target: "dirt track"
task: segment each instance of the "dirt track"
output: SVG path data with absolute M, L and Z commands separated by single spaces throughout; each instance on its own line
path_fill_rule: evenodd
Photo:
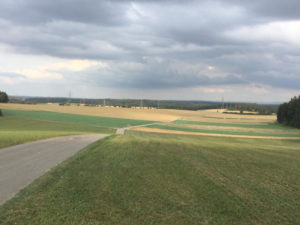
M 47 171 L 58 164 L 74 154 L 91 143 L 103 138 L 108 135 L 94 134 L 86 135 L 68 136 L 48 139 L 14 146 L 6 148 L 0 149 L 0 205 L 15 195 L 19 191 L 34 180 L 42 175 Z

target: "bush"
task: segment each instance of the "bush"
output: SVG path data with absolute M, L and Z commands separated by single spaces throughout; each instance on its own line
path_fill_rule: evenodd
M 0 110 L 0 116 L 3 116 L 1 109 Z

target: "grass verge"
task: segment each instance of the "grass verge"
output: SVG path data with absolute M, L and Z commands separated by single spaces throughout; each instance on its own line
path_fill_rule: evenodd
M 156 134 L 129 131 L 123 136 L 112 136 L 91 145 L 40 178 L 26 188 L 13 199 L 0 207 L 0 218 L 1 224 L 29 224 L 33 225 L 56 224 L 170 224 L 174 225 L 195 224 L 230 224 L 234 225 L 259 224 L 300 224 L 300 196 L 299 192 L 300 186 L 299 180 L 300 172 L 300 142 L 292 140 L 262 140 L 234 138 Z

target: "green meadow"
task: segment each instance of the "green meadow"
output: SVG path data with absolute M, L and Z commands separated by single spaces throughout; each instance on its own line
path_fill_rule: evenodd
M 86 125 L 106 127 L 114 128 L 118 128 L 130 126 L 134 126 L 154 123 L 154 121 L 135 120 L 131 119 L 113 118 L 106 117 L 90 116 L 75 114 L 59 113 L 57 112 L 39 111 L 13 110 L 9 109 L 2 109 L 4 116 L 12 116 L 21 118 L 25 118 L 43 120 L 70 123 L 74 123 Z
M 15 197 L 0 207 L 0 218 L 1 224 L 29 224 L 33 225 L 56 224 L 102 224 L 170 224 L 174 225 L 209 224 L 221 225 L 226 224 L 238 225 L 259 224 L 281 225 L 286 224 L 300 224 L 300 166 L 300 140 L 265 140 L 234 138 L 157 134 L 129 131 L 123 136 L 114 135 L 92 144 L 41 177 L 24 189 Z
M 0 117 L 0 148 L 23 143 L 36 140 L 54 137 L 60 136 L 81 134 L 92 133 L 114 133 L 116 129 L 103 127 L 99 127 L 88 125 L 72 123 L 55 122 L 38 120 L 34 119 L 10 116 Z M 2 110 L 6 112 L 6 110 Z

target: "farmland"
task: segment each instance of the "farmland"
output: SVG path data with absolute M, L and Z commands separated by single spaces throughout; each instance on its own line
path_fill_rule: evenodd
M 193 121 L 177 120 L 170 123 L 158 124 L 146 126 L 149 128 L 159 129 L 173 131 L 192 132 L 196 133 L 209 134 L 217 134 L 234 136 L 234 135 L 238 136 L 243 135 L 241 136 L 258 137 L 270 137 L 293 138 L 300 138 L 300 129 L 293 129 L 276 123 L 264 124 L 247 124 L 219 123 L 205 122 Z M 138 130 L 142 130 L 144 128 L 138 128 Z M 148 129 L 149 132 L 152 129 Z M 143 130 L 146 131 L 146 129 Z
M 137 120 L 117 118 L 102 117 L 73 114 L 61 113 L 56 112 L 38 111 L 13 110 L 4 109 L 3 114 L 7 116 L 11 116 L 21 118 L 26 118 L 43 120 L 61 122 L 66 122 L 86 125 L 108 127 L 115 128 L 140 125 L 154 123 L 154 121 L 149 121 Z
M 251 114 L 247 115 L 223 113 L 225 110 L 216 109 L 212 110 L 189 111 L 185 110 L 152 109 L 140 108 L 99 107 L 69 105 L 71 106 L 61 106 L 54 104 L 39 104 L 35 105 L 17 104 L 0 104 L 3 109 L 3 113 L 7 115 L 22 118 L 38 119 L 50 121 L 74 123 L 86 125 L 116 128 L 138 126 L 143 125 L 150 125 L 146 127 L 137 127 L 135 130 L 151 132 L 175 133 L 203 135 L 256 137 L 275 138 L 286 138 L 291 139 L 300 138 L 300 133 L 299 129 L 295 129 L 277 124 L 275 115 L 263 115 Z
M 0 224 L 150 224 L 283 224 L 299 224 L 300 183 L 298 178 L 300 174 L 300 131 L 275 123 L 275 115 L 266 116 L 254 115 L 223 114 L 221 110 L 188 111 L 178 110 L 141 109 L 76 106 L 2 104 L 4 115 L 0 120 L 0 143 L 4 146 L 55 136 L 85 133 L 115 133 L 115 128 L 142 125 L 126 131 L 124 135 L 112 135 L 89 146 L 47 173 L 28 186 L 12 199 L 0 207 Z
M 68 106 L 60 106 L 57 104 L 39 104 L 35 105 L 21 104 L 0 104 L 0 108 L 4 109 L 21 110 L 26 110 L 43 111 L 73 114 L 92 116 L 108 117 L 115 118 L 121 118 L 126 119 L 158 121 L 168 121 L 177 119 L 178 115 L 176 114 L 178 110 L 164 110 L 150 109 L 152 110 L 145 109 L 131 108 L 109 107 L 103 107 L 81 106 L 74 105 Z M 187 111 L 188 114 L 191 111 Z
M 139 120 L 145 120 L 166 122 L 175 120 L 179 118 L 184 118 L 185 120 L 198 121 L 214 122 L 219 123 L 219 122 L 230 123 L 244 123 L 259 124 L 273 122 L 277 119 L 275 115 L 249 115 L 227 114 L 221 113 L 225 110 L 202 110 L 198 111 L 182 110 L 161 109 L 133 108 L 107 107 L 102 107 L 80 106 L 75 105 L 67 106 L 60 106 L 57 104 L 38 104 L 34 105 L 24 104 L 0 104 L 0 108 L 4 109 L 21 110 L 26 110 L 43 111 L 85 115 L 92 116 L 119 118 Z

